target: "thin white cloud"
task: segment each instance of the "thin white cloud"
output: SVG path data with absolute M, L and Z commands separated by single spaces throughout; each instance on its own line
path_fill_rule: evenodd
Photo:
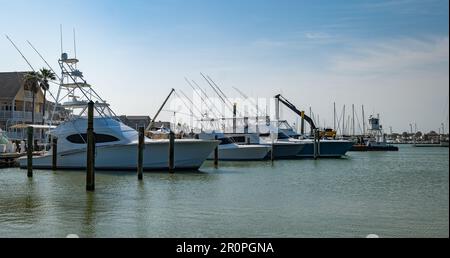
M 405 38 L 385 41 L 381 42 L 355 46 L 349 53 L 337 56 L 332 60 L 332 69 L 336 72 L 361 74 L 374 73 L 398 73 L 404 71 L 409 71 L 417 69 L 426 69 L 437 65 L 448 64 L 449 60 L 449 36 L 445 37 L 428 39 L 419 39 Z
M 446 2 L 442 0 L 388 0 L 384 1 L 366 2 L 357 4 L 357 8 L 363 8 L 367 10 L 380 11 L 386 12 L 386 11 L 404 15 L 431 15 L 436 14 L 437 10 L 438 11 L 443 13 L 448 12 L 444 9 L 446 8 L 436 9 L 437 6 L 442 6 L 442 3 Z
M 318 31 L 314 32 L 313 31 L 309 32 L 300 32 L 294 33 L 288 37 L 272 38 L 266 38 L 255 40 L 250 44 L 255 47 L 268 48 L 274 48 L 295 49 L 308 48 L 316 46 L 319 44 L 333 44 L 338 43 L 343 41 L 343 38 L 324 32 Z
M 381 1 L 366 3 L 362 4 L 362 6 L 373 8 L 388 8 L 398 6 L 406 5 L 410 5 L 414 3 L 416 3 L 425 2 L 422 0 L 419 1 L 415 0 L 389 0 L 385 1 Z
M 292 42 L 287 40 L 268 39 L 260 39 L 255 41 L 251 44 L 257 47 L 270 48 L 274 48 L 285 47 L 289 46 Z
M 305 32 L 305 37 L 308 39 L 314 40 L 317 39 L 330 39 L 331 37 L 331 35 L 327 33 L 321 32 L 307 32 L 306 34 Z

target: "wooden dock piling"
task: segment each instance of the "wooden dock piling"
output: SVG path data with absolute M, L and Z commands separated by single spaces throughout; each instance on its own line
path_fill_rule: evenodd
M 321 138 L 320 133 L 320 129 L 318 129 L 317 132 L 317 157 L 320 158 L 321 152 L 321 144 L 320 142 Z
M 249 119 L 248 117 L 244 117 L 244 133 L 247 134 L 249 133 L 249 125 L 248 121 Z
M 33 127 L 29 126 L 27 129 L 27 137 L 28 135 L 27 144 L 27 177 L 32 177 L 33 175 L 33 163 L 32 159 L 33 155 L 33 145 L 34 147 L 33 140 Z
M 317 129 L 314 129 L 313 133 L 314 137 L 313 143 L 314 145 L 314 159 L 317 159 L 318 155 L 318 148 L 317 139 L 318 141 L 317 136 Z
M 87 136 L 87 161 L 86 168 L 87 172 L 86 177 L 86 190 L 89 191 L 94 191 L 95 189 L 95 149 L 94 128 L 94 124 L 93 126 L 94 120 L 94 102 L 90 101 L 88 104 L 88 113 Z
M 174 172 L 174 156 L 175 134 L 171 131 L 169 134 L 169 172 L 172 173 Z
M 137 166 L 138 180 L 143 180 L 143 154 L 145 143 L 145 137 L 144 132 L 145 128 L 143 127 L 139 127 L 139 133 L 138 152 L 138 164 Z
M 214 150 L 214 167 L 217 168 L 218 168 L 219 151 L 218 148 L 220 147 L 216 146 Z M 215 136 L 215 140 L 218 140 L 218 138 L 216 134 Z
M 274 159 L 274 143 L 272 143 L 271 148 L 271 161 L 273 165 Z
M 57 168 L 57 138 L 52 138 L 52 170 L 56 170 Z
M 275 154 L 274 152 L 275 148 L 274 145 L 275 147 L 274 140 L 274 134 L 273 136 L 271 132 L 271 151 L 270 149 L 271 154 L 271 158 L 272 166 L 275 158 Z
M 237 112 L 237 105 L 235 102 L 233 105 L 233 126 L 232 124 L 233 128 L 233 133 L 236 133 L 237 127 L 237 122 L 236 118 Z
M 305 125 L 304 121 L 305 123 L 304 117 L 305 119 L 305 111 L 301 111 L 301 132 L 302 136 L 304 133 Z

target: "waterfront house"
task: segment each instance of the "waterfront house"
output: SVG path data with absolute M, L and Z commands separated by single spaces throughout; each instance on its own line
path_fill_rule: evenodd
M 34 107 L 34 124 L 41 124 L 43 119 L 42 115 L 42 111 L 44 99 L 44 94 L 40 88 L 35 95 L 35 106 L 32 105 L 32 92 L 29 88 L 29 86 L 25 84 L 25 77 L 28 72 L 0 72 L 0 128 L 9 134 L 10 138 L 16 138 L 17 134 L 21 134 L 22 132 L 7 131 L 12 126 L 18 124 L 32 124 L 32 111 Z

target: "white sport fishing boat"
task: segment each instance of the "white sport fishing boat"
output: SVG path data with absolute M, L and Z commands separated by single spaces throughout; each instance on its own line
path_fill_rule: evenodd
M 95 155 L 95 168 L 107 170 L 129 170 L 137 168 L 138 152 L 138 132 L 122 123 L 106 103 L 83 78 L 82 73 L 74 67 L 78 59 L 68 59 L 67 54 L 63 54 L 59 62 L 62 72 L 61 82 L 55 102 L 71 111 L 68 120 L 49 132 L 50 136 L 57 138 L 57 169 L 85 169 L 87 156 L 86 152 L 87 110 L 88 101 L 95 101 L 94 109 Z M 176 139 L 174 147 L 174 163 L 175 169 L 198 169 L 219 143 L 219 141 L 194 139 Z M 143 163 L 144 170 L 159 170 L 168 169 L 169 139 L 161 139 L 157 140 L 145 138 L 144 156 Z M 33 167 L 47 169 L 52 167 L 52 148 L 43 155 L 33 157 Z M 20 166 L 26 169 L 27 157 L 19 159 Z M 69 98 L 69 102 L 63 102 L 65 98 Z M 80 93 L 81 97 L 75 95 Z
M 289 125 L 287 121 L 279 121 L 279 138 L 283 141 L 298 143 L 303 144 L 304 148 L 297 155 L 298 157 L 305 158 L 310 158 L 314 157 L 314 139 L 297 134 L 293 128 Z M 321 157 L 338 158 L 344 156 L 352 147 L 354 143 L 352 141 L 341 139 L 331 139 L 323 138 L 319 140 L 318 155 Z
M 265 134 L 251 133 L 245 133 L 241 134 L 237 133 L 228 133 L 225 135 L 232 139 L 232 141 L 236 143 L 240 146 L 244 146 L 248 144 L 259 146 L 266 146 L 272 150 L 273 148 L 273 155 L 274 159 L 293 159 L 297 158 L 298 153 L 302 151 L 305 145 L 300 143 L 287 141 L 284 139 L 285 135 L 281 134 L 273 136 L 269 133 Z
M 219 160 L 230 161 L 245 161 L 262 160 L 266 158 L 271 148 L 269 145 L 253 144 L 245 144 L 239 145 L 231 139 L 227 137 L 222 133 L 200 133 L 199 136 L 200 139 L 215 139 L 215 135 L 220 142 L 218 149 L 218 156 Z M 208 158 L 213 160 L 214 156 L 212 152 Z
M 277 159 L 295 159 L 300 152 L 305 148 L 305 144 L 298 142 L 290 141 L 288 136 L 281 132 L 279 132 L 276 136 L 269 134 L 260 134 L 260 140 L 261 144 L 273 144 L 274 158 Z

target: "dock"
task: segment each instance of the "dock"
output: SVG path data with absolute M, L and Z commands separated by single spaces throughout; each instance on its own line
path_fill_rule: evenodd
M 27 156 L 27 153 L 25 152 L 23 153 L 0 153 L 0 168 L 5 167 L 18 167 L 19 165 L 17 161 L 18 158 L 22 157 Z M 39 156 L 43 155 L 43 152 L 41 151 L 33 151 L 33 156 Z
M 0 156 L 0 167 L 12 167 L 16 165 L 16 163 L 17 159 L 23 156 L 26 156 L 26 153 L 1 153 Z
M 418 143 L 412 145 L 415 147 L 449 147 L 448 142 L 447 143 L 443 142 L 441 143 Z
M 348 151 L 357 151 L 361 152 L 370 151 L 397 151 L 400 149 L 396 146 L 391 145 L 381 146 L 368 146 L 364 144 L 356 144 L 352 146 L 352 148 Z

